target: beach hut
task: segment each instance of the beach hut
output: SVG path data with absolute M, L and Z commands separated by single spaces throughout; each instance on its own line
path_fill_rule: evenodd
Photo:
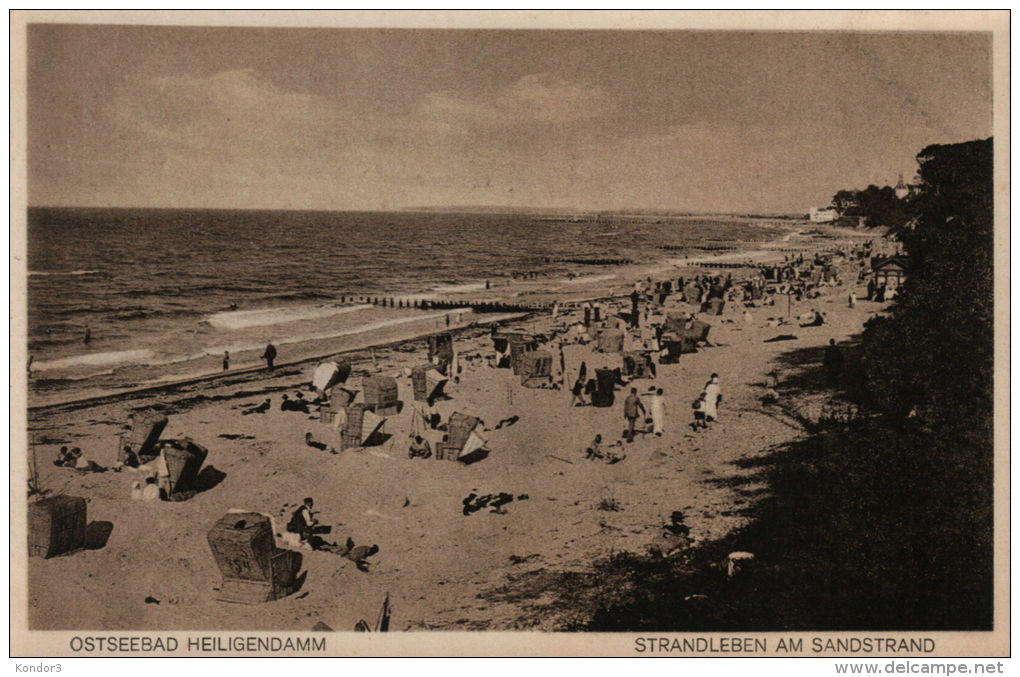
M 57 495 L 28 504 L 28 544 L 29 556 L 48 558 L 77 551 L 85 548 L 87 523 L 87 505 L 84 498 L 66 495 Z
M 362 382 L 363 402 L 366 408 L 382 416 L 392 415 L 399 412 L 400 406 L 397 382 L 393 377 L 378 375 L 364 378 Z
M 520 370 L 521 374 L 521 384 L 527 387 L 539 387 L 551 383 L 553 356 L 549 351 L 540 350 L 527 353 L 523 357 Z
M 684 313 L 667 313 L 663 323 L 664 330 L 668 332 L 682 333 L 688 322 L 687 315 Z
M 678 362 L 681 356 L 684 352 L 684 340 L 681 334 L 673 332 L 664 332 L 660 340 L 660 344 L 662 351 L 660 358 L 660 364 L 670 364 Z
M 158 475 L 160 487 L 168 500 L 172 500 L 185 492 L 192 491 L 200 470 L 208 454 L 207 449 L 189 439 L 185 438 L 176 440 L 165 440 L 160 443 L 160 458 L 158 464 L 159 470 Z
M 454 350 L 453 335 L 449 332 L 432 335 L 427 338 L 428 348 L 428 361 L 432 364 L 437 366 L 442 374 L 450 376 L 450 367 L 454 358 Z
M 646 351 L 631 351 L 623 354 L 623 374 L 634 379 L 652 379 L 656 377 L 655 370 L 650 353 Z
M 343 449 L 357 448 L 368 445 L 376 435 L 386 420 L 362 403 L 357 403 L 343 408 L 342 419 L 333 423 L 341 430 L 341 445 Z
M 616 383 L 618 379 L 618 370 L 606 368 L 597 368 L 595 372 L 596 389 L 592 396 L 592 405 L 598 407 L 611 407 L 615 399 L 614 392 Z
M 411 374 L 413 395 L 414 401 L 425 401 L 436 398 L 442 395 L 444 388 L 449 379 L 439 372 L 435 366 L 430 364 L 413 367 Z
M 132 413 L 129 417 L 130 430 L 122 437 L 122 453 L 129 450 L 137 456 L 142 463 L 147 461 L 141 457 L 154 458 L 157 454 L 154 448 L 168 422 L 167 416 L 151 410 Z
M 466 461 L 486 448 L 487 441 L 482 435 L 480 419 L 460 412 L 455 412 L 449 417 L 448 428 L 448 439 L 437 447 L 436 460 L 459 460 Z
M 597 348 L 600 352 L 607 353 L 619 353 L 623 351 L 624 347 L 625 336 L 624 332 L 617 329 L 602 329 L 597 336 Z
M 351 371 L 351 366 L 349 362 L 345 360 L 337 362 L 324 362 L 319 364 L 313 372 L 312 381 L 313 387 L 321 394 L 335 385 L 339 383 L 344 383 L 350 375 Z
M 693 320 L 681 332 L 681 336 L 685 339 L 691 340 L 694 344 L 693 349 L 683 351 L 686 352 L 696 352 L 696 346 L 701 343 L 708 344 L 708 337 L 711 325 L 700 320 Z
M 326 403 L 319 405 L 319 422 L 328 425 L 333 424 L 337 419 L 337 414 L 354 401 L 355 394 L 354 390 L 349 390 L 343 387 L 335 387 L 329 391 L 329 399 Z
M 905 282 L 907 273 L 907 261 L 905 257 L 899 256 L 893 256 L 891 257 L 876 257 L 872 259 L 872 277 L 877 287 L 885 286 L 892 289 L 899 288 Z
M 207 541 L 222 578 L 218 600 L 246 604 L 262 603 L 282 598 L 295 591 L 302 560 L 300 553 L 278 548 L 275 542 L 272 521 L 267 515 L 253 512 L 228 512 L 216 522 L 207 535 Z
M 517 330 L 505 331 L 493 331 L 492 338 L 496 352 L 502 356 L 497 367 L 510 367 L 515 375 L 520 375 L 520 361 L 525 353 L 536 350 L 539 344 L 538 339 L 532 334 Z
M 352 403 L 356 395 L 355 391 L 339 387 L 335 387 L 331 390 L 329 399 L 326 403 L 322 404 L 319 409 L 320 417 L 320 422 L 329 425 L 334 424 L 337 414 L 345 407 Z

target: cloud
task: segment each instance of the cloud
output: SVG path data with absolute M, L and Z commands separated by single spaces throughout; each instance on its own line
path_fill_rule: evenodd
M 427 94 L 422 101 L 419 112 L 423 120 L 448 126 L 452 129 L 467 127 L 512 127 L 531 124 L 561 125 L 601 117 L 616 110 L 616 106 L 609 95 L 600 86 L 579 82 L 573 82 L 545 73 L 526 75 L 499 91 L 474 94 L 446 90 Z
M 274 151 L 300 150 L 346 129 L 351 117 L 322 97 L 280 89 L 252 69 L 221 72 L 210 76 L 175 75 L 155 78 L 136 83 L 120 92 L 116 99 L 115 109 L 118 122 L 127 130 L 145 134 L 172 145 L 198 152 L 211 150 L 236 155 L 251 154 L 253 150 Z

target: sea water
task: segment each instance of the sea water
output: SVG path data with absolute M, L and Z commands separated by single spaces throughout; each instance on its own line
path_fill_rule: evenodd
M 750 219 L 634 215 L 573 219 L 537 214 L 425 212 L 316 212 L 288 211 L 31 208 L 28 214 L 28 348 L 33 360 L 32 392 L 140 385 L 174 375 L 217 370 L 224 351 L 230 351 L 236 368 L 244 351 L 259 351 L 269 340 L 283 347 L 415 323 L 417 310 L 398 317 L 349 297 L 440 298 L 464 294 L 490 299 L 514 293 L 501 282 L 515 273 L 533 272 L 570 282 L 612 280 L 613 266 L 580 266 L 549 261 L 566 258 L 621 258 L 644 262 L 668 257 L 657 245 L 679 246 L 767 239 L 776 232 Z M 86 325 L 93 339 L 86 345 L 82 339 Z

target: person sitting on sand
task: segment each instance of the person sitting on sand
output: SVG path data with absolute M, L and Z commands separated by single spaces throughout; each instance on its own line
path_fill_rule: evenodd
M 138 457 L 130 443 L 122 442 L 119 452 L 117 461 L 113 467 L 114 471 L 119 471 L 125 466 L 133 468 L 138 467 L 140 464 Z
M 766 387 L 765 391 L 760 400 L 761 404 L 766 405 L 771 405 L 778 404 L 779 400 L 779 393 L 772 387 Z
M 441 428 L 442 422 L 442 416 L 437 407 L 435 398 L 430 396 L 427 400 L 427 404 L 426 421 L 431 429 L 437 430 Z
M 374 544 L 370 546 L 363 545 L 359 546 L 355 545 L 353 539 L 347 538 L 346 546 L 341 552 L 342 556 L 353 562 L 359 571 L 367 572 L 369 568 L 369 563 L 366 558 L 374 555 L 380 551 L 379 546 Z
M 498 430 L 504 427 L 508 427 L 514 424 L 521 419 L 516 415 L 511 415 L 511 416 L 500 420 L 493 429 Z
M 293 512 L 291 518 L 286 527 L 288 532 L 299 534 L 302 543 L 306 543 L 311 537 L 318 522 L 314 515 L 313 509 L 314 503 L 313 498 L 309 497 L 304 499 L 303 504 Z
M 242 411 L 242 415 L 265 414 L 269 410 L 271 406 L 271 399 L 267 398 L 264 402 L 257 406 Z
M 585 452 L 585 460 L 591 460 L 600 459 L 604 457 L 602 449 L 602 435 L 597 433 L 594 439 L 587 448 Z
M 140 500 L 148 502 L 154 501 L 161 498 L 160 490 L 155 476 L 151 475 L 146 477 L 140 493 Z
M 337 454 L 338 452 L 324 443 L 314 440 L 311 432 L 307 432 L 305 436 L 305 442 L 307 446 L 323 451 L 327 451 L 332 454 Z
M 428 441 L 419 435 L 415 435 L 410 445 L 408 455 L 410 459 L 421 458 L 426 459 L 432 457 L 432 450 Z
M 74 468 L 80 472 L 105 472 L 107 469 L 87 457 L 79 448 L 75 447 L 73 450 L 77 455 L 77 459 Z
M 288 395 L 283 394 L 280 409 L 284 411 L 294 411 L 307 414 L 309 413 L 309 406 L 307 401 L 305 401 L 301 393 L 296 393 L 296 399 L 290 399 Z
M 56 460 L 54 460 L 54 465 L 62 467 L 75 468 L 80 452 L 77 448 L 70 448 L 66 446 L 62 446 L 59 451 Z
M 627 456 L 623 449 L 622 441 L 618 440 L 613 443 L 602 447 L 602 459 L 608 464 L 614 464 L 624 460 Z
M 806 321 L 801 322 L 800 327 L 812 327 L 823 326 L 825 322 L 824 317 L 820 312 L 813 308 L 809 313 L 806 314 Z

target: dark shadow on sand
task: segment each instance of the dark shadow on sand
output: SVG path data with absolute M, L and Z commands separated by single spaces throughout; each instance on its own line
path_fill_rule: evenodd
M 85 549 L 90 550 L 99 550 L 105 547 L 114 528 L 114 523 L 107 521 L 93 521 L 86 527 L 85 545 Z

